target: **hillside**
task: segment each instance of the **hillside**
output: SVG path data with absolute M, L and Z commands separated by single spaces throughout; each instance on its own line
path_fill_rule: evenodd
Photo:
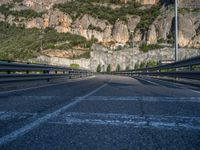
M 72 60 L 67 60 L 67 64 L 75 62 L 85 67 L 94 69 L 99 64 L 106 66 L 111 63 L 114 67 L 118 64 L 104 60 L 96 59 L 97 53 L 107 52 L 107 55 L 103 58 L 108 57 L 109 53 L 117 53 L 134 49 L 135 59 L 138 61 L 130 62 L 125 62 L 120 58 L 119 62 L 123 64 L 121 68 L 126 68 L 127 66 L 134 67 L 137 63 L 141 63 L 144 59 L 138 60 L 139 55 L 147 55 L 151 50 L 162 49 L 167 46 L 169 49 L 173 46 L 174 40 L 173 34 L 174 30 L 174 9 L 171 0 L 164 1 L 152 0 L 150 1 L 144 0 L 74 0 L 4 0 L 0 2 L 0 40 L 1 44 L 0 49 L 0 59 L 19 60 L 26 60 L 32 58 L 41 58 L 40 55 Z M 179 46 L 192 52 L 192 49 L 200 49 L 200 12 L 198 8 L 192 9 L 179 8 L 179 13 Z M 165 51 L 161 51 L 161 57 L 154 56 L 151 61 L 159 61 L 162 59 L 173 59 L 173 57 L 166 57 Z M 124 53 L 123 56 L 128 57 L 129 53 Z M 80 58 L 86 58 L 85 62 L 80 60 Z M 183 57 L 188 57 L 188 54 L 183 54 Z M 47 63 L 52 63 L 49 59 Z

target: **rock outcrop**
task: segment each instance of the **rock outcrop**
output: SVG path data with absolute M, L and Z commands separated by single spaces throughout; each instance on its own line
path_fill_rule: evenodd
M 44 28 L 51 27 L 56 29 L 58 33 L 59 32 L 66 33 L 66 32 L 70 32 L 71 28 L 71 26 L 72 20 L 70 16 L 63 13 L 63 12 L 56 10 L 54 11 L 50 11 L 46 14 L 44 14 L 42 18 L 37 17 L 30 21 L 27 21 L 25 24 L 26 28 L 40 28 L 38 29 Z
M 119 20 L 117 21 L 116 22 L 114 26 L 112 36 L 113 34 L 113 39 L 118 43 L 124 43 L 128 42 L 129 38 L 129 34 L 127 24 L 126 26 L 125 22 Z
M 90 39 L 94 38 L 98 39 L 99 42 L 106 42 L 111 40 L 112 39 L 111 35 L 112 27 L 106 20 L 102 20 L 97 18 L 95 18 L 87 14 L 86 14 L 82 17 L 78 18 L 73 22 L 72 27 L 71 33 L 80 35 L 86 38 L 86 39 Z

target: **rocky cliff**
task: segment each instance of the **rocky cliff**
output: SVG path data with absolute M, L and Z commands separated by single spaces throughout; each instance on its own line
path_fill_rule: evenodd
M 114 2 L 110 0 L 101 0 L 103 1 L 93 0 L 89 1 L 85 0 L 2 0 L 0 3 L 0 20 L 19 27 L 24 27 L 28 29 L 35 29 L 43 30 L 49 28 L 53 28 L 59 33 L 68 33 L 84 37 L 88 40 L 94 41 L 105 48 L 109 48 L 104 55 L 101 51 L 101 56 L 97 56 L 97 52 L 94 47 L 90 47 L 91 53 L 91 58 L 90 60 L 91 64 L 103 63 L 103 58 L 108 58 L 110 52 L 118 54 L 125 50 L 126 52 L 125 56 L 131 55 L 133 54 L 132 58 L 138 57 L 133 53 L 129 54 L 128 48 L 133 47 L 139 51 L 139 47 L 142 43 L 146 43 L 147 45 L 162 45 L 173 46 L 174 40 L 173 33 L 174 35 L 174 12 L 173 5 L 170 4 L 171 0 L 164 1 L 160 0 L 121 0 Z M 200 49 L 200 13 L 199 9 L 182 9 L 179 10 L 179 46 L 185 48 Z M 68 57 L 67 55 L 71 55 L 71 51 L 58 53 L 60 49 L 46 49 L 44 55 L 51 56 Z M 73 55 L 79 55 L 80 53 L 73 51 Z M 93 59 L 97 57 L 102 59 L 98 61 Z M 90 65 L 93 70 L 96 67 Z M 128 61 L 121 64 L 125 65 Z M 157 56 L 155 59 L 159 59 Z M 118 60 L 116 57 L 115 61 Z M 114 52 L 120 50 L 119 52 Z

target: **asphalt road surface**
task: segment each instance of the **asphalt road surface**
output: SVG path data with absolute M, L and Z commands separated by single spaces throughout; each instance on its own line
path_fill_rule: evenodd
M 176 150 L 200 150 L 200 91 L 192 87 L 174 83 L 152 79 L 123 77 L 117 76 L 100 75 L 93 78 L 67 83 L 63 83 L 41 87 L 21 90 L 15 90 L 8 92 L 0 92 L 0 150 Z

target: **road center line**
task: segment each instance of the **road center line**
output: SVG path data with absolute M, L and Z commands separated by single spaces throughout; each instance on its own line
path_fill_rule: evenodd
M 11 133 L 0 138 L 0 145 L 6 144 L 16 139 L 21 136 L 22 136 L 38 126 L 43 123 L 54 117 L 58 117 L 57 116 L 71 107 L 79 103 L 86 98 L 94 94 L 103 88 L 108 84 L 106 83 L 105 83 L 99 87 L 91 92 L 81 97 L 76 98 L 70 103 L 69 104 L 62 107 L 51 113 L 47 114 L 44 116 L 40 118 L 39 118 L 33 122 L 24 126 L 24 127 L 18 129 L 12 132 Z M 110 82 L 110 81 L 111 80 L 107 81 Z

